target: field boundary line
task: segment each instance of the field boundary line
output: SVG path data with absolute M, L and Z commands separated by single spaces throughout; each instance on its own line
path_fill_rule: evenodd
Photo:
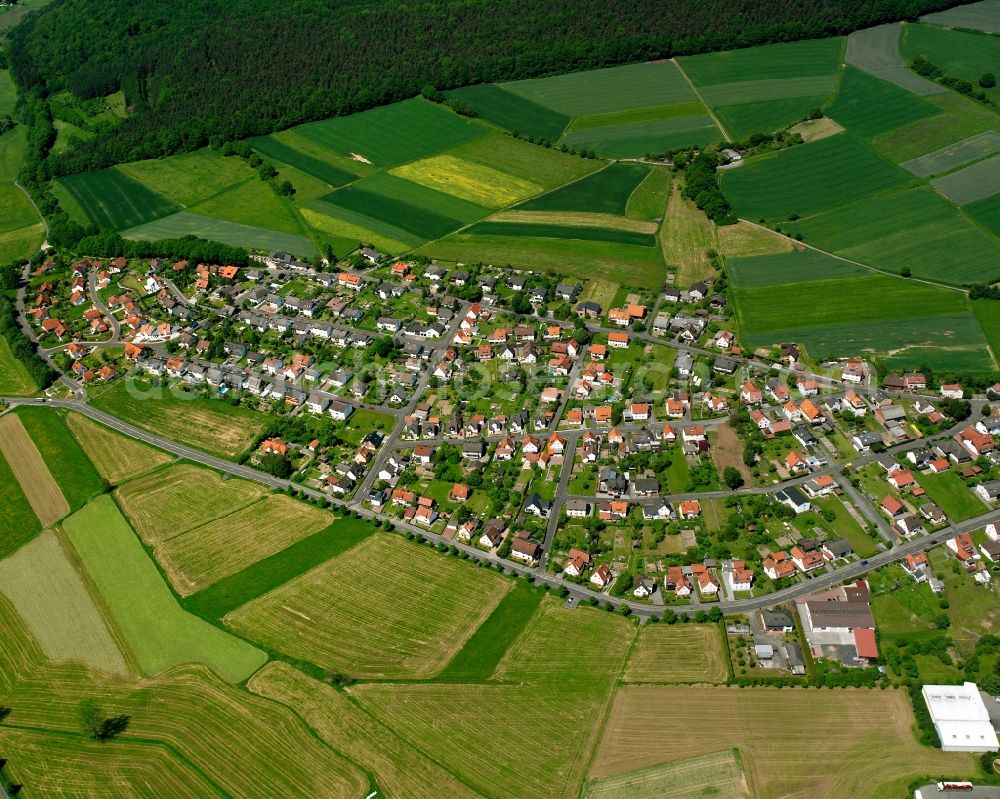
M 723 135 L 727 142 L 732 142 L 733 140 L 730 134 L 696 87 L 683 69 L 679 61 L 675 58 L 669 59 L 676 67 L 692 91 L 704 107 L 720 131 Z
M 739 221 L 745 222 L 755 228 L 775 234 L 790 241 L 794 247 L 802 246 L 841 261 L 862 267 L 876 273 L 910 282 L 922 283 L 936 287 L 955 291 L 968 296 L 968 291 L 960 287 L 938 282 L 925 278 L 911 277 L 906 279 L 898 273 L 878 268 L 862 262 L 853 260 L 827 251 L 806 242 L 798 240 L 760 224 L 744 218 L 739 218 Z

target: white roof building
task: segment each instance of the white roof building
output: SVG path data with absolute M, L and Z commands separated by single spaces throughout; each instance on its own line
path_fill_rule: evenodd
M 962 685 L 925 685 L 921 690 L 944 751 L 984 752 L 1000 750 L 1000 742 L 990 720 L 989 714 L 976 683 L 966 682 Z

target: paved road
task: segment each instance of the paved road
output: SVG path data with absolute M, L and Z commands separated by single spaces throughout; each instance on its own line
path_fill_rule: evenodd
M 90 269 L 88 289 L 91 301 L 101 312 L 108 321 L 111 327 L 112 336 L 108 344 L 117 344 L 120 339 L 120 326 L 118 321 L 112 314 L 110 310 L 99 296 L 99 291 L 97 285 L 97 269 Z

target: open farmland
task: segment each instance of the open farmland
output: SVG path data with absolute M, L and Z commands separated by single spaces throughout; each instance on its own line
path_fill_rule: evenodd
M 948 93 L 947 89 L 921 77 L 907 68 L 900 52 L 900 40 L 903 27 L 899 22 L 856 31 L 848 36 L 845 58 L 847 63 L 918 95 L 924 96 Z
M 227 189 L 257 177 L 252 169 L 237 157 L 225 157 L 215 150 L 205 148 L 197 151 L 164 158 L 133 162 L 121 165 L 120 170 L 153 191 L 188 207 L 204 201 Z
M 271 648 L 318 665 L 360 677 L 426 677 L 438 672 L 500 601 L 511 584 L 500 576 L 472 568 L 464 563 L 442 559 L 435 553 L 392 536 L 378 535 L 366 539 L 347 552 L 232 612 L 224 621 L 235 630 Z
M 642 109 L 638 112 L 618 115 L 603 115 L 599 117 L 581 117 L 572 124 L 561 140 L 568 146 L 588 149 L 607 157 L 620 158 L 660 153 L 683 147 L 696 146 L 700 147 L 720 142 L 724 138 L 711 115 L 698 103 L 683 103 L 658 109 Z
M 495 84 L 477 84 L 445 92 L 449 98 L 463 101 L 474 107 L 481 118 L 502 128 L 528 136 L 538 137 L 551 141 L 557 141 L 570 121 L 570 116 L 558 112 L 505 89 Z
M 334 189 L 356 180 L 359 176 L 348 171 L 329 159 L 325 160 L 298 149 L 287 140 L 274 135 L 252 139 L 251 144 L 256 151 L 265 157 L 292 167 L 323 182 Z
M 726 748 L 738 748 L 755 796 L 791 799 L 832 799 L 878 796 L 880 788 L 923 773 L 971 774 L 975 766 L 971 755 L 941 752 L 918 745 L 912 733 L 914 721 L 908 697 L 901 691 L 854 689 L 837 690 L 705 687 L 632 686 L 620 688 L 592 769 L 592 777 L 617 775 Z M 817 769 L 817 751 L 822 753 L 823 768 Z M 643 736 L 635 736 L 636 728 L 645 730 Z M 876 759 L 869 756 L 873 750 L 881 753 Z
M 155 192 L 115 167 L 98 171 L 82 173 L 60 178 L 60 182 L 83 208 L 91 222 L 104 229 L 116 231 L 134 227 L 170 215 L 182 209 L 179 204 Z
M 939 12 L 932 13 L 921 17 L 921 21 L 941 26 L 957 28 L 967 28 L 992 33 L 1000 33 L 1000 0 L 979 0 L 981 1 Z
M 988 229 L 996 236 L 1000 237 L 1000 195 L 995 195 L 989 198 L 972 203 L 963 209 L 973 218 Z M 997 270 L 993 270 L 988 273 L 984 272 L 985 280 L 993 280 L 998 277 Z
M 705 755 L 697 756 L 615 776 L 588 780 L 584 788 L 583 799 L 656 799 L 668 795 L 673 799 L 697 799 L 708 796 L 723 796 L 729 799 L 750 799 L 749 790 L 737 750 L 728 750 Z
M 871 275 L 871 271 L 862 266 L 834 257 L 820 251 L 807 248 L 803 250 L 768 255 L 731 258 L 727 260 L 727 275 L 733 287 L 742 289 L 773 285 L 806 283 L 810 281 Z
M 484 207 L 497 208 L 512 204 L 541 192 L 543 187 L 526 179 L 507 174 L 496 169 L 462 159 L 450 154 L 443 154 L 392 169 L 391 174 Z
M 927 101 L 944 112 L 934 116 L 925 118 L 880 135 L 869 141 L 871 146 L 893 160 L 903 162 L 922 156 L 939 149 L 948 147 L 962 140 L 997 128 L 996 114 L 980 104 L 955 92 L 924 97 Z
M 25 542 L 29 540 L 41 529 L 41 525 L 7 460 L 0 448 L 0 516 L 7 521 L 0 529 L 0 558 L 14 551 Z
M 0 585 L 2 592 L 17 611 L 48 658 L 54 661 L 77 661 L 108 674 L 127 674 L 129 669 L 100 612 L 91 598 L 83 581 L 72 565 L 54 531 L 46 531 L 12 555 L 0 561 Z
M 113 484 L 146 472 L 171 461 L 173 456 L 153 448 L 131 438 L 122 435 L 78 413 L 70 413 L 66 418 L 66 425 L 74 436 L 101 477 Z
M 523 204 L 519 208 L 524 210 L 604 213 L 624 216 L 630 196 L 648 175 L 651 167 L 641 164 L 617 162 L 598 172 Z
M 252 692 L 287 706 L 303 719 L 321 740 L 377 775 L 379 785 L 391 796 L 405 796 L 414 799 L 436 799 L 443 795 L 460 799 L 477 799 L 480 795 L 416 747 L 406 742 L 384 725 L 362 710 L 342 693 L 324 683 L 310 678 L 286 664 L 274 661 L 253 676 L 247 686 Z
M 386 232 L 385 226 L 379 226 L 379 231 L 371 230 L 373 220 L 345 213 L 334 206 L 314 200 L 308 201 L 308 205 L 300 207 L 300 212 L 306 222 L 316 230 L 340 240 L 351 242 L 354 246 L 361 241 L 369 242 L 379 250 L 392 254 L 398 254 L 408 250 L 420 241 L 403 231 L 397 229 Z
M 920 54 L 937 66 L 947 75 L 969 81 L 975 85 L 984 73 L 995 69 L 1000 60 L 1000 38 L 918 23 L 905 25 L 900 47 L 903 57 L 909 60 Z M 995 87 L 983 90 L 995 100 L 1000 96 L 1000 92 Z
M 654 167 L 644 181 L 632 192 L 626 207 L 626 216 L 630 219 L 658 222 L 664 216 L 672 183 L 672 172 L 664 167 Z
M 316 250 L 311 241 L 302 235 L 241 224 L 185 211 L 181 211 L 123 231 L 123 237 L 136 240 L 153 241 L 191 235 L 236 246 L 270 250 L 279 249 L 303 255 L 314 255 Z
M 0 453 L 5 459 L 39 522 L 44 528 L 69 513 L 70 506 L 46 465 L 37 447 L 28 434 L 19 417 L 11 413 L 0 418 Z
M 977 201 L 986 199 L 1000 193 L 1000 156 L 996 155 L 990 158 L 933 180 L 932 185 L 939 191 L 956 203 L 963 206 Z
M 627 664 L 622 678 L 628 682 L 651 683 L 725 682 L 729 673 L 726 663 L 728 656 L 723 647 L 721 633 L 716 625 L 647 625 L 641 632 Z
M 281 495 L 268 497 L 228 515 L 169 538 L 156 546 L 155 553 L 169 580 L 180 595 L 187 596 L 230 576 L 328 526 L 334 518 L 329 513 Z
M 202 662 L 229 682 L 240 682 L 267 661 L 264 653 L 182 610 L 110 497 L 104 494 L 64 521 L 64 529 L 76 553 L 145 674 L 155 675 L 181 663 Z
M 116 497 L 135 529 L 147 544 L 154 545 L 247 506 L 264 496 L 268 492 L 261 484 L 239 479 L 223 479 L 217 472 L 193 465 L 182 464 L 163 469 L 128 482 L 116 491 Z
M 7 396 L 29 396 L 37 391 L 38 387 L 20 361 L 14 358 L 7 341 L 4 337 L 0 335 L 0 394 Z
M 164 437 L 201 449 L 221 457 L 234 458 L 251 445 L 263 428 L 266 417 L 255 411 L 223 402 L 153 387 L 140 381 L 133 382 L 131 392 L 124 382 L 119 381 L 100 394 L 92 396 L 91 403 L 97 408 Z M 141 391 L 149 388 L 147 396 L 137 396 L 135 389 Z
M 727 258 L 754 256 L 785 253 L 793 250 L 793 242 L 788 238 L 742 220 L 736 224 L 719 227 L 717 233 L 719 241 L 719 251 Z
M 486 137 L 463 144 L 449 151 L 451 156 L 538 184 L 546 190 L 555 188 L 600 169 L 605 164 L 597 159 L 586 159 L 562 153 L 555 149 L 540 147 L 495 131 Z
M 655 247 L 657 242 L 654 233 L 603 227 L 592 225 L 572 225 L 541 222 L 488 220 L 471 225 L 465 232 L 470 235 L 548 238 L 606 242 L 643 247 Z
M 963 139 L 919 157 L 912 159 L 900 165 L 918 177 L 927 178 L 945 173 L 1000 152 L 1000 132 L 990 130 Z
M 683 196 L 680 182 L 676 180 L 670 192 L 666 215 L 660 230 L 660 246 L 667 269 L 676 270 L 674 285 L 683 288 L 711 274 L 713 270 L 708 252 L 718 248 L 718 228 L 688 199 Z
M 557 212 L 512 210 L 499 212 L 476 226 L 497 222 L 527 224 L 526 231 L 538 225 L 543 225 L 555 228 L 562 227 L 579 227 L 601 229 L 612 231 L 624 231 L 643 234 L 655 234 L 659 227 L 656 222 L 598 213 L 576 212 Z M 562 236 L 568 238 L 573 238 L 573 236 Z
M 792 214 L 804 216 L 903 185 L 912 179 L 909 175 L 873 152 L 851 134 L 845 133 L 786 150 L 748 163 L 740 169 L 725 171 L 721 179 L 722 188 L 738 214 L 754 221 L 760 218 L 783 220 Z
M 847 67 L 835 99 L 825 113 L 852 132 L 866 138 L 872 137 L 934 115 L 941 113 L 940 109 L 921 97 L 890 82 L 853 67 Z

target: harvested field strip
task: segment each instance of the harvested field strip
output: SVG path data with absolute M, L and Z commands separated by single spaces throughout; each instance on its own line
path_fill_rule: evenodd
M 330 513 L 281 495 L 266 497 L 233 513 L 163 541 L 155 548 L 156 555 L 173 587 L 182 596 L 188 596 L 249 567 L 258 561 L 276 553 L 329 525 L 333 518 Z
M 154 545 L 245 507 L 267 494 L 267 489 L 258 483 L 237 479 L 223 480 L 218 473 L 198 466 L 179 464 L 128 482 L 116 491 L 116 497 L 135 529 L 147 544 Z
M 117 230 L 131 228 L 174 213 L 181 210 L 180 204 L 154 192 L 118 169 L 112 168 L 93 172 L 88 172 L 60 178 L 60 182 L 83 208 L 91 222 L 104 229 Z
M 841 132 L 845 129 L 835 121 L 826 116 L 822 118 L 813 120 L 806 120 L 792 127 L 789 132 L 800 134 L 806 143 L 823 139 Z
M 551 226 L 588 227 L 635 232 L 635 233 L 652 234 L 659 228 L 655 222 L 626 218 L 609 214 L 580 212 L 513 211 L 504 211 L 490 217 L 486 222 L 525 223 L 534 223 Z
M 173 460 L 173 456 L 118 433 L 78 413 L 70 413 L 66 418 L 66 425 L 75 437 L 102 478 L 116 484 L 126 479 L 151 470 Z
M 38 387 L 21 362 L 14 357 L 7 341 L 4 337 L 0 335 L 0 394 L 7 396 L 27 396 L 36 392 Z
M 484 221 L 473 225 L 464 231 L 470 235 L 517 236 L 598 241 L 649 247 L 655 246 L 657 237 L 652 233 L 644 233 L 587 226 L 575 226 L 529 222 Z
M 693 101 L 684 103 L 646 108 L 638 108 L 609 113 L 575 117 L 572 121 L 569 128 L 569 132 L 589 130 L 617 126 L 623 126 L 648 121 L 685 118 L 695 116 L 705 116 L 705 107 L 699 102 Z
M 918 96 L 889 82 L 854 67 L 848 67 L 844 74 L 838 94 L 826 113 L 846 128 L 864 137 L 872 137 L 934 115 L 941 113 L 941 109 Z
M 14 413 L 0 417 L 0 452 L 4 457 L 42 527 L 46 527 L 69 513 L 70 507 L 33 441 L 32 441 L 20 419 Z
M 729 672 L 727 665 L 728 654 L 724 651 L 718 625 L 647 625 L 639 635 L 638 641 L 626 666 L 623 679 L 629 682 L 650 683 L 693 682 L 726 682 Z
M 497 208 L 513 204 L 541 192 L 543 187 L 529 180 L 447 154 L 443 154 L 392 169 L 391 174 L 479 205 L 483 207 Z
M 0 528 L 0 557 L 4 557 L 14 551 L 25 542 L 29 540 L 41 529 L 41 525 L 0 448 L 0 517 L 6 521 Z
M 967 28 L 992 33 L 1000 33 L 1000 0 L 981 0 L 981 1 L 939 12 L 932 13 L 921 17 L 921 21 L 940 26 L 956 28 Z
M 443 796 L 459 799 L 477 799 L 480 795 L 414 746 L 409 745 L 384 725 L 375 719 L 344 694 L 321 682 L 311 679 L 284 663 L 272 662 L 253 676 L 247 684 L 249 691 L 289 707 L 307 723 L 320 739 L 376 774 L 380 785 L 389 796 L 405 796 L 409 799 L 438 799 Z
M 947 146 L 900 164 L 904 169 L 919 177 L 926 178 L 945 173 L 994 154 L 1000 151 L 1000 131 L 989 130 L 963 139 Z
M 947 89 L 921 77 L 907 68 L 900 53 L 900 42 L 902 26 L 899 22 L 856 31 L 849 35 L 845 59 L 847 63 L 897 85 L 917 95 L 924 96 L 948 93 Z
M 335 521 L 326 528 L 309 536 L 270 556 L 260 560 L 237 573 L 222 579 L 205 589 L 181 601 L 184 608 L 197 615 L 214 620 L 222 619 L 229 612 L 301 575 L 351 548 L 374 532 L 374 526 L 368 521 L 345 517 Z
M 727 799 L 750 799 L 749 790 L 737 750 L 733 749 L 684 759 L 611 777 L 588 780 L 583 793 L 583 799 L 658 799 L 667 795 L 673 799 L 697 799 L 708 796 L 721 796 Z
M 475 569 L 464 563 L 443 559 L 435 553 L 394 536 L 378 535 L 367 538 L 354 548 L 230 613 L 224 621 L 237 631 L 276 650 L 313 663 L 359 677 L 380 678 L 404 677 L 421 678 L 433 676 L 448 662 L 512 587 L 510 582 L 493 573 Z
M 717 229 L 708 217 L 683 195 L 680 181 L 676 181 L 670 194 L 666 215 L 660 231 L 661 250 L 668 270 L 676 270 L 674 285 L 686 289 L 690 284 L 710 275 L 713 270 L 707 252 L 718 247 Z
M 473 106 L 481 118 L 500 127 L 529 136 L 540 137 L 554 143 L 558 139 L 570 121 L 570 117 L 538 104 L 518 95 L 503 89 L 495 84 L 478 84 L 446 92 L 447 97 L 466 102 Z
M 630 196 L 649 173 L 650 168 L 643 164 L 616 162 L 601 171 L 547 194 L 524 203 L 518 210 L 587 212 L 604 213 L 623 216 Z
M 180 663 L 203 662 L 226 680 L 235 683 L 244 680 L 268 659 L 264 653 L 202 620 L 188 614 L 181 609 L 109 495 L 103 495 L 64 521 L 64 529 L 75 551 L 137 659 L 145 675 L 156 675 Z
M 36 407 L 17 408 L 16 414 L 33 441 L 52 475 L 71 508 L 76 509 L 105 489 L 104 481 L 65 424 L 62 417 L 54 411 Z
M 731 258 L 727 260 L 727 274 L 733 286 L 741 289 L 784 284 L 796 284 L 818 280 L 825 280 L 872 275 L 871 270 L 812 249 L 767 255 Z
M 24 621 L 47 658 L 56 662 L 79 661 L 101 672 L 120 675 L 129 673 L 129 669 L 101 614 L 53 531 L 47 531 L 22 547 L 13 555 L 0 561 L 0 588 Z
M 995 156 L 931 181 L 933 186 L 959 205 L 964 205 L 988 198 L 1000 193 L 1000 156 Z
M 791 239 L 742 221 L 734 225 L 726 225 L 718 228 L 719 250 L 726 258 L 757 256 L 785 253 L 794 250 Z M 727 268 L 727 276 L 732 276 Z
M 298 150 L 284 141 L 273 136 L 265 136 L 249 140 L 252 147 L 263 156 L 288 165 L 320 180 L 335 188 L 340 187 L 355 180 L 359 177 L 331 163 Z
M 496 608 L 465 643 L 434 681 L 439 682 L 484 682 L 490 679 L 507 650 L 529 622 L 541 604 L 545 592 L 522 581 L 517 581 L 513 590 L 508 593 Z
M 739 748 L 754 795 L 792 799 L 833 799 L 887 795 L 878 789 L 927 773 L 946 773 L 957 777 L 972 774 L 976 764 L 970 755 L 946 753 L 918 745 L 912 733 L 914 721 L 908 697 L 900 690 L 844 689 L 830 692 L 814 689 L 638 686 L 620 688 L 591 772 L 594 777 L 616 775 L 725 748 Z M 816 751 L 822 751 L 822 768 L 817 768 Z M 634 736 L 636 727 L 646 730 L 644 736 Z M 777 760 L 772 756 L 776 750 L 785 754 Z M 876 759 L 869 756 L 874 750 L 882 753 Z

